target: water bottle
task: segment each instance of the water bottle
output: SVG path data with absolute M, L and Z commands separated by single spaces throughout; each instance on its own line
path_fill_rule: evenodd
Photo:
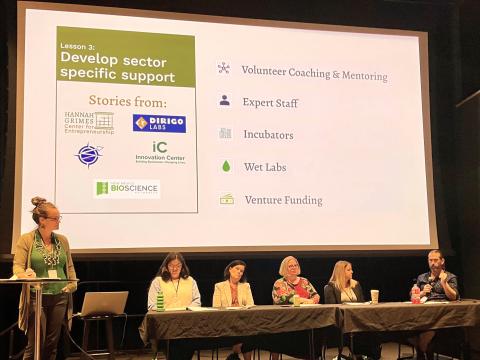
M 165 310 L 164 303 L 164 296 L 162 291 L 160 290 L 157 295 L 156 310 L 157 312 L 161 312 Z
M 414 304 L 420 304 L 420 289 L 415 282 L 411 290 L 411 303 Z

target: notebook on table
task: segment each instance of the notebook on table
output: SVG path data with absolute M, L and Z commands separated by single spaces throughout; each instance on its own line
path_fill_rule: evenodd
M 117 315 L 124 314 L 124 311 L 129 291 L 119 291 L 117 292 L 86 292 L 84 298 L 81 312 L 81 316 L 108 315 Z

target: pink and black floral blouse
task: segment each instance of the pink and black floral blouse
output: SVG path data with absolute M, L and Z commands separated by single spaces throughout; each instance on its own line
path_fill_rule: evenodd
M 298 295 L 303 298 L 311 299 L 318 294 L 312 284 L 305 278 L 299 276 L 299 281 L 295 285 L 290 283 L 284 278 L 279 279 L 274 283 L 272 293 L 273 303 L 278 305 L 293 304 L 293 295 Z

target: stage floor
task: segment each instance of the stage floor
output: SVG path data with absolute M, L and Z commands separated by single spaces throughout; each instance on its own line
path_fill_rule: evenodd
M 382 359 L 387 360 L 397 360 L 398 356 L 398 343 L 384 343 L 382 346 Z M 137 353 L 119 354 L 114 357 L 118 360 L 128 360 L 132 359 L 145 360 L 152 360 L 152 355 L 144 352 L 142 353 Z M 218 359 L 224 360 L 231 352 L 230 349 L 225 348 L 219 350 Z M 326 360 L 333 360 L 337 354 L 337 350 L 333 348 L 327 349 Z M 412 349 L 406 346 L 402 346 L 401 356 L 404 357 L 408 356 L 412 354 Z M 212 355 L 211 351 L 203 350 L 200 355 L 200 359 L 212 359 Z M 269 360 L 269 352 L 262 351 L 260 355 L 260 360 Z M 283 356 L 283 360 L 295 359 L 294 358 L 287 356 Z M 80 357 L 69 357 L 68 360 L 78 360 Z M 165 359 L 162 353 L 157 359 L 161 360 Z M 106 356 L 95 356 L 96 359 L 106 358 Z M 344 354 L 348 354 L 348 349 L 344 348 Z M 196 353 L 192 360 L 198 359 Z M 451 359 L 440 356 L 439 359 Z M 216 355 L 213 359 L 217 359 Z

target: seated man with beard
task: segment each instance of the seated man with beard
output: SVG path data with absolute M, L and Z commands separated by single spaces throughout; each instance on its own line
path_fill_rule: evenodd
M 459 299 L 458 284 L 456 275 L 446 271 L 445 268 L 445 260 L 441 251 L 439 250 L 431 250 L 428 255 L 428 262 L 430 271 L 418 276 L 417 281 L 417 286 L 421 289 L 420 296 L 422 298 L 426 297 L 426 301 L 444 300 L 453 301 Z M 415 340 L 414 340 L 418 355 L 417 356 L 418 359 L 433 359 L 433 353 L 428 347 L 432 340 L 436 335 L 435 331 L 431 330 L 429 331 L 421 332 Z

